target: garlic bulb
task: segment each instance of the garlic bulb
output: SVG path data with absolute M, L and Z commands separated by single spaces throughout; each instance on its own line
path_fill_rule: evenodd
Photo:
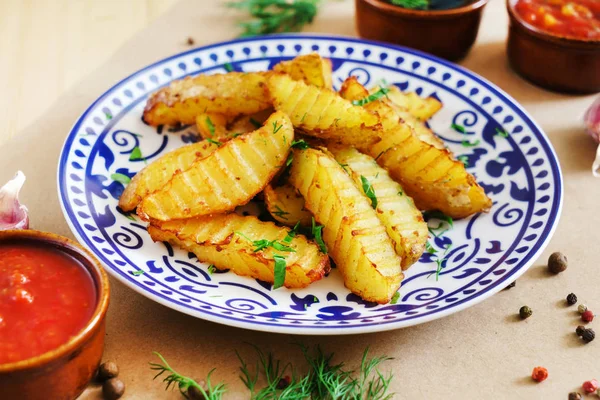
M 4 185 L 0 190 L 0 230 L 17 229 L 29 229 L 29 220 L 27 207 L 21 204 L 20 203 L 18 197 L 20 191 L 26 179 L 25 175 L 20 171 L 18 171 L 14 178 Z

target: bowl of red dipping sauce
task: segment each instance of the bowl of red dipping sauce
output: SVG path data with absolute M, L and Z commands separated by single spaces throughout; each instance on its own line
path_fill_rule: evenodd
M 507 7 L 510 19 L 510 26 L 507 50 L 509 61 L 514 70 L 526 79 L 537 85 L 559 92 L 583 94 L 600 92 L 600 0 L 507 0 Z
M 31 230 L 0 231 L 0 398 L 13 400 L 22 399 L 32 400 L 43 399 L 74 399 L 82 392 L 93 377 L 102 357 L 105 331 L 105 317 L 109 301 L 109 286 L 107 276 L 100 264 L 89 252 L 73 241 L 58 235 Z

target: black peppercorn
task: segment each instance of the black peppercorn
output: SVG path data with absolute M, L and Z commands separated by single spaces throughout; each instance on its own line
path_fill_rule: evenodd
M 567 297 L 566 300 L 568 304 L 568 305 L 572 305 L 576 304 L 578 300 L 576 295 L 574 293 L 570 293 Z
M 553 273 L 557 274 L 566 270 L 568 265 L 566 256 L 559 252 L 556 252 L 551 254 L 548 260 L 548 269 Z
M 194 386 L 190 386 L 187 391 L 188 398 L 191 400 L 206 400 L 206 398 L 199 389 Z
M 516 286 L 516 281 L 514 281 L 508 285 L 504 288 L 504 290 L 508 290 Z
M 124 394 L 125 390 L 125 385 L 120 379 L 116 378 L 111 378 L 104 382 L 102 387 L 102 391 L 103 395 L 106 400 L 116 400 L 120 398 Z
M 582 338 L 585 343 L 588 343 L 594 340 L 595 338 L 595 333 L 593 329 L 589 328 L 590 329 L 585 329 L 582 334 Z
M 290 385 L 291 381 L 291 378 L 288 376 L 284 376 L 284 377 L 280 379 L 276 387 L 277 389 L 282 390 L 286 388 Z
M 581 394 L 577 392 L 571 392 L 570 394 L 569 392 L 568 400 L 581 400 L 582 398 Z
M 114 377 L 118 376 L 119 370 L 117 364 L 111 361 L 109 361 L 104 363 L 99 366 L 98 371 L 97 377 L 98 381 L 103 382 Z
M 586 328 L 584 326 L 580 325 L 578 327 L 577 325 L 576 332 L 577 336 L 581 337 Z
M 519 314 L 522 319 L 526 319 L 530 317 L 532 314 L 532 310 L 531 308 L 527 306 L 520 307 Z

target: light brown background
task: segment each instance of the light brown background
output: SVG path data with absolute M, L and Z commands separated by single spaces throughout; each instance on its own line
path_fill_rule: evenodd
M 564 307 L 564 298 L 572 290 L 592 308 L 600 309 L 597 233 L 600 220 L 597 210 L 600 183 L 591 176 L 590 167 L 596 144 L 582 131 L 581 116 L 594 97 L 575 97 L 553 94 L 532 86 L 514 75 L 507 65 L 505 55 L 507 19 L 502 0 L 492 0 L 487 8 L 478 42 L 470 55 L 462 64 L 487 78 L 511 94 L 528 110 L 547 132 L 559 156 L 565 180 L 565 199 L 561 222 L 546 252 L 510 291 L 503 291 L 482 303 L 458 314 L 420 326 L 377 334 L 330 337 L 297 337 L 241 330 L 198 320 L 158 305 L 112 280 L 112 302 L 108 317 L 105 359 L 115 360 L 121 368 L 121 377 L 127 385 L 126 399 L 178 398 L 178 392 L 164 394 L 162 383 L 153 381 L 147 362 L 154 361 L 152 350 L 160 351 L 176 369 L 194 377 L 201 377 L 216 366 L 215 378 L 229 383 L 229 399 L 246 399 L 247 393 L 238 378 L 238 364 L 233 349 L 251 355 L 244 342 L 252 342 L 266 350 L 272 350 L 285 361 L 300 361 L 300 354 L 292 343 L 299 340 L 307 344 L 320 344 L 354 367 L 359 361 L 364 347 L 369 346 L 374 354 L 386 354 L 396 358 L 386 366 L 394 372 L 393 390 L 403 399 L 479 399 L 563 399 L 586 379 L 600 378 L 600 339 L 584 346 L 573 332 L 579 321 L 576 310 Z M 118 80 L 151 62 L 185 49 L 185 38 L 192 35 L 200 45 L 233 38 L 236 14 L 222 7 L 222 2 L 215 0 L 188 0 L 180 3 L 131 40 L 107 62 L 63 96 L 44 115 L 0 149 L 0 183 L 8 179 L 20 168 L 29 177 L 21 198 L 30 208 L 33 227 L 72 236 L 63 218 L 57 198 L 55 178 L 58 155 L 64 139 L 76 118 L 94 99 Z M 354 35 L 353 6 L 350 1 L 329 1 L 309 31 Z M 571 266 L 559 276 L 548 275 L 544 266 L 547 256 L 557 249 L 568 255 Z M 528 376 L 536 365 L 546 366 L 551 374 L 547 381 L 536 385 Z M 533 307 L 534 315 L 525 322 L 514 316 L 523 304 Z M 86 399 L 98 398 L 98 388 L 91 388 L 82 396 Z

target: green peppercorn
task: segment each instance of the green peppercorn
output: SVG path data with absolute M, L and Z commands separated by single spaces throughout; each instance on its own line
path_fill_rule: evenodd
M 580 325 L 578 327 L 577 325 L 576 332 L 577 336 L 581 337 L 583 334 L 586 328 L 584 326 Z
M 527 306 L 520 307 L 519 314 L 522 319 L 526 319 L 530 317 L 531 316 L 533 312 L 531 308 Z
M 103 395 L 106 400 L 116 400 L 120 398 L 124 394 L 125 390 L 125 385 L 120 379 L 116 378 L 111 378 L 104 382 L 102 387 L 102 391 Z
M 556 252 L 551 254 L 548 260 L 548 269 L 553 273 L 557 274 L 566 270 L 568 265 L 566 256 L 559 252 Z
M 117 364 L 111 361 L 109 361 L 100 365 L 98 369 L 97 377 L 98 381 L 103 382 L 114 377 L 118 376 L 119 370 Z
M 578 311 L 581 315 L 582 314 L 587 311 L 587 305 L 583 304 L 580 304 L 578 307 Z
M 566 300 L 568 304 L 568 305 L 572 305 L 576 304 L 578 300 L 576 295 L 574 293 L 570 293 L 567 297 Z
M 585 329 L 582 335 L 582 338 L 585 343 L 588 343 L 594 340 L 595 338 L 595 332 L 593 329 L 589 328 L 587 329 Z
M 581 400 L 582 398 L 581 394 L 577 392 L 571 392 L 570 394 L 569 392 L 568 400 Z

